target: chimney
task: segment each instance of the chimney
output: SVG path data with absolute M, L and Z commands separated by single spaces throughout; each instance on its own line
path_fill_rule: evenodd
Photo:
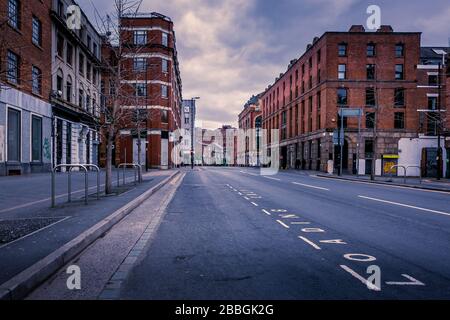
M 383 25 L 376 31 L 378 32 L 389 33 L 393 33 L 394 31 L 392 27 L 393 26 L 387 25 Z
M 365 29 L 363 25 L 352 25 L 349 31 L 350 32 L 354 33 L 361 32 L 365 32 Z

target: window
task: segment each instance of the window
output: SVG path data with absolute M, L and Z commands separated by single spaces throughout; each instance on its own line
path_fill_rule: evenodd
M 367 88 L 366 91 L 366 106 L 370 106 L 371 107 L 375 106 L 376 103 L 375 90 L 374 88 Z
M 20 1 L 18 0 L 9 0 L 8 3 L 8 23 L 13 27 L 17 29 L 20 29 Z
M 40 21 L 37 17 L 33 16 L 32 21 L 32 42 L 36 45 L 41 46 L 42 44 L 42 25 Z
M 321 61 L 321 50 L 318 50 L 317 53 L 317 63 L 319 64 Z
M 134 31 L 134 44 L 137 45 L 146 45 L 147 43 L 147 33 L 146 31 L 142 31 L 138 30 L 139 31 Z
M 72 102 L 72 80 L 70 76 L 67 77 L 66 88 L 66 99 L 68 102 Z
M 57 72 L 56 81 L 56 90 L 58 93 L 58 95 L 60 95 L 62 96 L 63 88 L 63 73 L 61 69 L 60 68 Z M 59 91 L 60 92 L 62 93 L 60 94 Z
M 311 56 L 309 59 L 309 69 L 312 69 L 313 65 L 313 60 Z
M 405 106 L 405 90 L 402 88 L 396 88 L 394 91 L 394 105 L 398 107 Z
M 98 57 L 98 47 L 96 43 L 94 43 L 93 46 L 93 53 L 95 57 Z
M 83 54 L 80 53 L 79 56 L 79 73 L 82 75 L 84 75 L 85 69 L 84 71 L 85 67 L 84 58 Z
M 98 70 L 95 68 L 93 68 L 92 76 L 93 75 L 92 81 L 94 85 L 97 85 L 97 80 Z
M 60 34 L 58 32 L 57 37 L 57 55 L 62 58 L 63 57 L 64 49 L 64 37 Z
M 86 69 L 86 78 L 90 81 L 92 77 L 91 78 L 92 72 L 92 66 L 90 62 L 87 62 Z
M 398 112 L 394 114 L 394 128 L 397 129 L 404 129 L 405 127 L 405 114 L 402 112 Z
M 369 64 L 367 65 L 366 66 L 367 80 L 375 80 L 376 74 L 376 68 L 375 64 Z
M 147 88 L 145 83 L 138 83 L 134 85 L 135 89 L 135 95 L 139 97 L 143 97 L 147 96 Z
M 398 80 L 403 80 L 404 78 L 404 66 L 403 64 L 399 64 L 395 66 L 395 79 Z
M 346 78 L 346 65 L 344 64 L 340 64 L 338 67 L 338 79 L 341 80 L 345 80 Z
M 78 104 L 79 108 L 84 109 L 84 93 L 83 89 L 79 89 L 79 95 Z
M 395 49 L 395 54 L 397 58 L 405 57 L 404 56 L 404 44 L 400 43 L 398 44 L 396 44 Z
M 162 59 L 162 72 L 164 73 L 168 73 L 168 60 L 164 59 Z
M 31 140 L 32 148 L 32 161 L 35 162 L 42 162 L 42 118 L 36 116 L 32 116 L 32 142 Z
M 373 129 L 375 126 L 375 112 L 366 112 L 366 128 L 369 129 Z
M 429 75 L 428 76 L 428 82 L 429 86 L 438 86 L 438 75 L 436 74 L 431 74 Z
M 321 82 L 321 71 L 322 70 L 318 69 L 317 74 L 317 83 L 320 84 Z
M 89 91 L 86 95 L 86 104 L 85 108 L 89 113 L 91 110 L 91 97 Z
M 161 122 L 165 124 L 169 123 L 168 122 L 168 111 L 166 110 L 161 110 Z
M 190 123 L 190 119 L 191 118 L 187 117 L 185 118 L 185 122 L 183 123 L 188 124 Z
M 67 63 L 71 66 L 73 66 L 73 46 L 69 43 L 67 43 L 66 60 Z
M 437 101 L 438 103 L 437 97 L 428 97 L 428 109 L 431 110 L 437 110 Z
M 168 98 L 168 87 L 166 85 L 162 85 L 161 88 L 161 94 L 162 98 Z
M 367 56 L 370 57 L 374 57 L 376 54 L 376 45 L 372 43 L 369 43 L 367 46 Z
M 66 127 L 66 164 L 71 164 L 72 143 L 72 124 L 69 122 L 67 122 Z
M 142 72 L 146 70 L 146 59 L 144 58 L 134 58 L 133 63 L 133 70 L 136 72 Z
M 8 109 L 7 134 L 7 143 L 8 141 L 7 150 L 7 155 L 8 161 L 15 161 L 20 162 L 21 160 L 21 112 L 14 109 Z
M 339 88 L 337 91 L 337 101 L 338 105 L 347 105 L 348 103 L 348 94 L 347 89 L 343 88 Z
M 342 43 L 338 45 L 338 54 L 340 57 L 344 57 L 347 56 L 347 46 L 349 46 L 345 43 Z
M 14 53 L 13 52 L 8 50 L 7 57 L 7 80 L 12 83 L 17 84 L 18 84 L 19 80 L 19 56 Z
M 92 39 L 91 38 L 88 34 L 87 39 L 87 45 L 88 49 L 92 49 L 91 48 Z
M 57 10 L 59 16 L 61 17 L 65 17 L 64 5 L 62 1 L 60 0 L 58 1 L 58 5 Z
M 42 74 L 40 69 L 34 66 L 32 68 L 32 92 L 35 94 L 41 94 L 42 92 Z
M 163 32 L 162 35 L 162 45 L 168 47 L 169 43 L 168 45 L 169 39 L 169 35 L 167 33 Z

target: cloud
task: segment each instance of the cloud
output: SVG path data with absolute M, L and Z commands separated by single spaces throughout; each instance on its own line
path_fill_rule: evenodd
M 305 50 L 306 45 L 311 42 L 314 36 L 319 36 L 328 31 L 345 31 L 353 24 L 365 24 L 367 17 L 366 10 L 367 6 L 374 3 L 370 0 L 143 0 L 141 11 L 148 12 L 157 11 L 172 18 L 175 27 L 183 84 L 183 95 L 185 99 L 200 95 L 198 118 L 209 128 L 216 128 L 224 124 L 237 125 L 237 117 L 246 101 L 254 94 L 259 93 L 272 83 L 278 74 L 285 71 L 290 60 L 299 57 Z M 425 44 L 431 43 L 446 45 L 450 20 L 450 10 L 447 0 L 433 0 L 433 6 L 421 0 L 400 1 L 378 0 L 377 4 L 382 8 L 383 24 L 392 24 L 396 31 L 424 31 L 423 39 Z M 93 1 L 100 12 L 111 12 L 112 0 L 77 0 L 89 12 Z

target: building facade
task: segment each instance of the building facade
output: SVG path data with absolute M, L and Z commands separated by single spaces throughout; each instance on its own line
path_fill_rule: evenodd
M 124 16 L 121 21 L 122 29 L 120 35 L 126 51 L 123 64 L 124 71 L 121 86 L 121 94 L 124 98 L 121 102 L 121 108 L 128 111 L 124 126 L 116 140 L 116 153 L 122 163 L 139 162 L 147 168 L 166 169 L 174 166 L 171 156 L 174 145 L 174 132 L 181 127 L 182 103 L 182 85 L 177 54 L 175 33 L 173 23 L 170 18 L 157 13 L 140 13 L 129 16 Z M 141 154 L 139 155 L 139 141 L 141 141 Z
M 186 165 L 191 164 L 194 159 L 192 158 L 193 154 L 191 154 L 194 149 L 195 138 L 194 140 L 195 130 L 196 106 L 196 102 L 195 98 L 190 100 L 183 100 L 182 105 L 183 103 L 181 122 L 181 127 L 183 131 L 183 140 L 179 143 L 182 143 L 181 154 L 182 159 L 181 164 Z
M 244 135 L 242 143 L 238 152 L 238 161 L 239 165 L 250 166 L 260 166 L 261 134 L 262 120 L 261 99 L 262 94 L 251 97 L 245 105 L 243 110 L 239 115 L 239 124 L 240 134 Z
M 101 74 L 100 70 L 101 62 L 101 38 L 96 29 L 89 21 L 85 14 L 80 10 L 81 23 L 79 29 L 69 29 L 67 24 L 68 12 L 69 7 L 77 4 L 72 0 L 52 0 L 52 6 L 50 14 L 52 22 L 52 30 L 51 34 L 52 44 L 52 76 L 52 87 L 51 100 L 53 112 L 53 165 L 68 164 L 98 164 L 99 140 L 100 142 L 99 132 L 100 107 L 99 109 Z
M 280 133 L 280 162 L 282 168 L 293 168 L 298 167 L 305 170 L 334 171 L 340 169 L 341 149 L 336 138 L 340 124 L 339 110 L 358 109 L 363 110 L 360 118 L 361 130 L 358 130 L 358 118 L 343 118 L 344 131 L 342 165 L 344 171 L 350 173 L 370 174 L 374 167 L 376 175 L 386 175 L 392 172 L 391 167 L 399 162 L 403 151 L 399 146 L 400 139 L 416 138 L 419 119 L 416 106 L 417 74 L 416 69 L 420 59 L 420 33 L 394 32 L 390 26 L 382 26 L 378 32 L 366 32 L 363 26 L 352 26 L 348 32 L 327 32 L 319 38 L 315 38 L 300 58 L 291 62 L 286 72 L 280 75 L 262 96 L 263 128 L 267 130 L 278 129 Z M 268 131 L 269 147 L 272 140 L 271 133 Z
M 1 21 L 0 34 L 1 49 L 0 85 L 0 176 L 7 175 L 25 174 L 50 171 L 52 159 L 51 147 L 52 141 L 52 112 L 49 98 L 51 90 L 51 24 L 49 13 L 51 6 L 51 0 L 35 1 L 0 0 L 0 17 Z

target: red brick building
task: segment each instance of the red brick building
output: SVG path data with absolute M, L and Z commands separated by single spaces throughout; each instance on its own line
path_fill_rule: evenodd
M 421 33 L 394 32 L 390 26 L 382 26 L 378 32 L 365 32 L 364 26 L 352 26 L 349 32 L 327 32 L 319 38 L 315 38 L 300 58 L 291 62 L 286 72 L 280 75 L 262 95 L 263 129 L 280 129 L 281 166 L 293 168 L 299 165 L 302 169 L 327 171 L 332 164 L 335 169 L 339 166 L 340 148 L 333 143 L 333 133 L 340 125 L 339 108 L 362 108 L 363 112 L 361 136 L 358 144 L 358 120 L 354 118 L 344 118 L 345 136 L 343 159 L 343 170 L 355 174 L 358 162 L 360 173 L 370 173 L 376 157 L 376 174 L 382 174 L 392 165 L 397 163 L 401 153 L 398 142 L 402 138 L 413 138 L 417 136 L 418 116 L 416 105 L 416 70 L 420 57 Z M 377 138 L 375 140 L 373 127 L 376 123 Z M 273 143 L 270 131 L 268 140 Z M 357 160 L 358 146 L 360 156 Z
M 245 135 L 245 141 L 243 141 L 242 150 L 238 150 L 238 155 L 239 165 L 252 166 L 259 166 L 260 162 L 260 141 L 258 133 L 262 126 L 261 94 L 251 97 L 249 101 L 244 105 L 244 109 L 239 115 L 239 125 L 240 133 Z
M 51 150 L 52 142 L 52 111 L 49 99 L 51 93 L 52 45 L 50 12 L 51 8 L 51 0 L 34 1 L 0 0 L 0 129 L 0 175 L 24 174 L 49 171 L 51 166 L 52 156 Z
M 169 17 L 156 13 L 134 15 L 123 17 L 121 23 L 122 27 L 121 35 L 126 51 L 125 55 L 126 61 L 123 62 L 124 78 L 121 85 L 123 91 L 121 104 L 121 108 L 129 111 L 124 126 L 116 140 L 116 162 L 138 163 L 138 131 L 141 136 L 141 164 L 148 168 L 168 169 L 174 165 L 171 159 L 171 155 L 173 147 L 173 132 L 181 127 L 182 85 L 177 55 L 175 32 L 173 24 Z M 108 83 L 104 83 L 107 91 Z

